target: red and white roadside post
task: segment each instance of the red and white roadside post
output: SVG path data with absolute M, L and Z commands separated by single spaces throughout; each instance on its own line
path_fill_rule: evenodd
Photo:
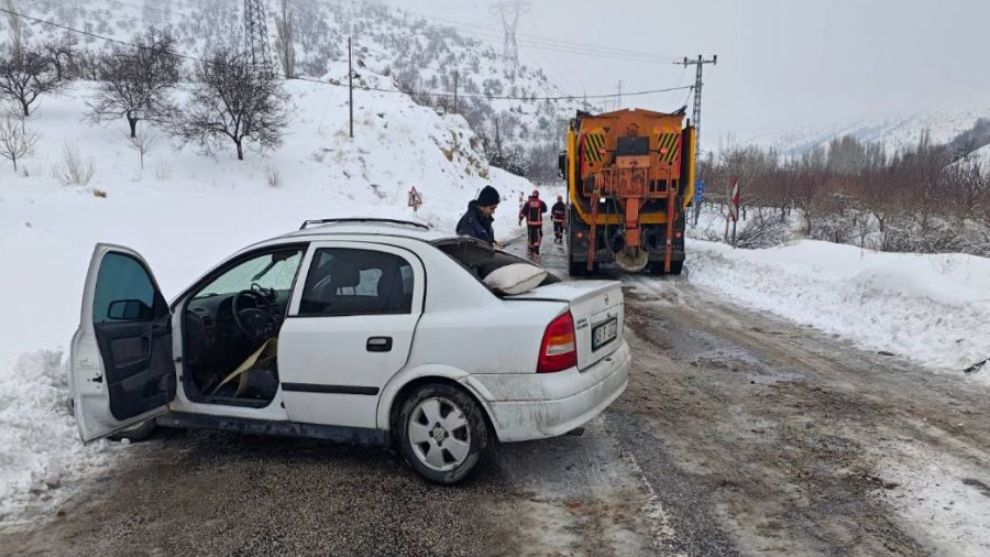
M 408 196 L 408 206 L 413 208 L 414 212 L 417 212 L 419 207 L 423 204 L 422 198 L 421 196 L 414 186 L 410 190 Z
M 740 203 L 740 188 L 738 179 L 735 179 L 733 185 L 731 196 L 730 213 L 730 217 L 732 221 L 732 246 L 736 248 L 737 240 L 737 223 L 739 215 Z

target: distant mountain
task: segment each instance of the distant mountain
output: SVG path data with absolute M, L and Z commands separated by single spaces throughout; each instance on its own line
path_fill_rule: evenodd
M 825 128 L 776 134 L 763 134 L 752 138 L 745 143 L 774 148 L 785 157 L 800 156 L 814 149 L 827 146 L 831 140 L 845 136 L 850 136 L 864 143 L 881 143 L 890 154 L 905 150 L 917 145 L 923 133 L 928 132 L 933 144 L 952 144 L 958 148 L 960 157 L 990 142 L 990 134 L 974 133 L 974 128 L 981 119 L 990 119 L 990 107 L 965 109 L 957 111 L 942 110 L 891 118 L 857 121 Z

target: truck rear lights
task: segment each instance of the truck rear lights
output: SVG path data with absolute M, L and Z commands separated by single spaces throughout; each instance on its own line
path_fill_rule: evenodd
M 577 365 L 577 359 L 576 338 L 573 318 L 570 311 L 554 319 L 548 326 L 544 334 L 540 348 L 537 369 L 537 373 L 552 373 L 568 369 Z

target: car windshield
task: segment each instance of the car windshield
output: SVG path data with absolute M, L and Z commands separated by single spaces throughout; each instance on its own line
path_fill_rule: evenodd
M 194 298 L 201 298 L 213 296 L 231 294 L 249 288 L 254 284 L 266 288 L 271 288 L 277 290 L 286 290 L 290 288 L 301 259 L 302 250 L 292 250 L 267 254 L 247 260 L 235 266 L 218 277 L 196 294 Z
M 540 267 L 532 262 L 492 247 L 485 243 L 471 238 L 451 238 L 432 242 L 435 246 L 456 261 L 476 278 L 483 283 L 484 278 L 496 270 L 508 265 L 520 263 L 533 266 Z M 559 277 L 547 271 L 547 277 L 537 286 L 542 286 L 562 282 Z

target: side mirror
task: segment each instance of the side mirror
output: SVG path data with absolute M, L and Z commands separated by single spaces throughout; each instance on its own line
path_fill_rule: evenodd
M 128 300 L 120 300 L 112 302 L 109 307 L 107 316 L 110 320 L 121 321 L 145 321 L 153 319 L 154 313 L 152 308 L 140 300 L 132 299 Z

